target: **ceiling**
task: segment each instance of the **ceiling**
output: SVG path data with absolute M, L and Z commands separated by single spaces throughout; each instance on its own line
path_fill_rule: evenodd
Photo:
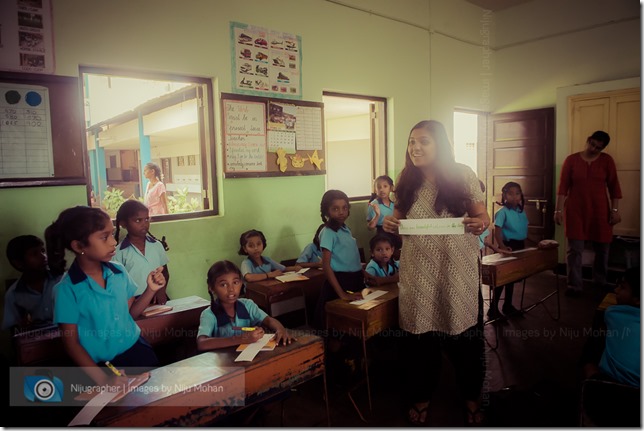
M 482 9 L 494 11 L 498 11 L 529 2 L 534 0 L 466 0 L 470 3 L 482 8 Z

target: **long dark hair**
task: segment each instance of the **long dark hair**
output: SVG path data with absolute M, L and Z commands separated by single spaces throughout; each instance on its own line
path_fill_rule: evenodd
M 319 236 L 321 231 L 325 226 L 324 222 L 323 224 L 320 224 L 315 233 L 313 239 L 313 244 L 318 248 L 316 249 L 320 250 L 320 240 Z
M 45 231 L 45 236 L 48 258 L 51 271 L 57 274 L 62 272 L 66 266 L 65 258 L 65 249 L 72 251 L 71 242 L 78 241 L 83 245 L 87 246 L 89 236 L 93 233 L 101 230 L 112 223 L 109 215 L 101 209 L 85 206 L 76 206 L 62 211 L 57 218 Z
M 325 191 L 321 201 L 320 208 L 321 218 L 325 225 L 330 228 L 337 232 L 341 226 L 331 218 L 329 211 L 333 201 L 338 200 L 344 200 L 347 204 L 348 210 L 348 215 L 350 215 L 350 204 L 348 196 L 343 192 L 339 190 L 332 190 Z
M 522 212 L 524 208 L 524 196 L 521 187 L 518 183 L 514 182 L 508 182 L 503 186 L 502 191 L 502 195 L 501 202 L 497 202 L 497 204 L 507 207 L 507 194 L 511 188 L 515 187 L 518 189 L 521 196 L 521 200 L 518 206 L 518 212 Z
M 120 206 L 117 212 L 115 222 L 116 225 L 115 238 L 118 243 L 119 239 L 121 222 L 128 219 L 134 215 L 139 211 L 149 211 L 148 207 L 141 202 L 135 199 L 129 199 Z M 169 247 L 166 241 L 166 237 L 164 236 L 159 240 L 148 230 L 147 234 L 151 239 L 159 241 L 164 247 L 165 251 L 169 251 Z
M 211 310 L 216 313 L 216 301 L 215 303 L 216 297 L 211 291 L 211 288 L 214 287 L 217 278 L 221 276 L 229 273 L 233 273 L 239 276 L 243 280 L 241 272 L 237 265 L 230 261 L 226 260 L 222 260 L 214 263 L 209 269 L 207 273 L 207 283 L 209 292 L 211 299 Z
M 435 211 L 439 213 L 446 209 L 451 215 L 459 217 L 466 213 L 466 203 L 468 199 L 464 179 L 457 168 L 452 149 L 446 132 L 442 123 L 432 120 L 418 122 L 411 130 L 410 133 L 417 129 L 424 128 L 431 134 L 437 147 L 437 158 L 435 162 L 436 170 L 436 184 L 438 191 L 434 206 Z M 396 199 L 395 207 L 405 216 L 417 198 L 417 194 L 425 178 L 422 170 L 414 166 L 407 150 L 405 158 L 405 165 L 398 179 L 395 193 Z

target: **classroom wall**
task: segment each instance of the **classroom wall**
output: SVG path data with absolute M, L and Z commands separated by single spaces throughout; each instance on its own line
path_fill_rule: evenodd
M 427 30 L 323 0 L 280 0 L 278 4 L 257 0 L 194 0 L 179 3 L 173 0 L 104 1 L 96 0 L 52 0 L 57 75 L 78 76 L 78 65 L 110 66 L 212 77 L 216 93 L 231 92 L 229 21 L 235 21 L 301 35 L 303 51 L 303 99 L 321 102 L 324 90 L 383 97 L 390 99 L 388 137 L 390 143 L 405 142 L 410 125 L 429 115 L 429 38 Z M 310 176 L 254 179 L 222 179 L 219 173 L 220 215 L 201 219 L 152 223 L 151 230 L 157 236 L 165 235 L 169 243 L 170 297 L 197 295 L 207 298 L 205 278 L 208 267 L 218 259 L 230 259 L 239 263 L 242 257 L 237 254 L 240 232 L 252 228 L 263 230 L 268 240 L 267 254 L 277 260 L 296 257 L 312 237 L 320 222 L 319 203 L 325 188 L 324 176 Z M 0 280 L 18 275 L 8 267 L 4 253 L 7 241 L 15 235 L 28 232 L 40 235 L 63 208 L 78 204 L 86 204 L 85 187 L 50 187 L 24 189 L 0 190 L 0 250 Z M 366 203 L 354 203 L 348 223 L 362 247 L 366 247 L 370 236 L 365 225 Z M 390 8 L 390 2 L 381 2 L 381 6 L 410 17 L 428 17 L 427 1 L 409 0 Z M 217 158 L 221 173 L 221 134 L 217 138 Z M 219 107 L 215 121 L 220 131 Z M 419 79 L 407 79 L 404 74 L 411 74 Z M 395 151 L 391 159 L 396 163 Z
M 78 76 L 78 65 L 121 67 L 212 77 L 216 94 L 231 91 L 229 21 L 236 21 L 301 35 L 303 50 L 303 100 L 321 101 L 323 90 L 383 97 L 388 99 L 388 174 L 395 178 L 403 166 L 406 143 L 410 127 L 421 119 L 432 118 L 444 122 L 451 132 L 454 107 L 500 112 L 555 106 L 557 87 L 639 76 L 640 54 L 639 31 L 639 7 L 634 0 L 537 0 L 492 14 L 462 0 L 333 0 L 280 0 L 278 4 L 257 0 L 193 0 L 183 3 L 172 0 L 104 1 L 98 0 L 52 0 L 57 75 Z M 268 238 L 267 254 L 278 260 L 295 257 L 312 236 L 319 223 L 319 202 L 324 190 L 324 176 L 223 180 L 221 176 L 221 135 L 217 136 L 220 215 L 201 219 L 152 223 L 154 235 L 166 235 L 170 245 L 171 297 L 197 294 L 206 298 L 205 273 L 212 262 L 225 258 L 240 262 L 238 238 L 241 232 L 252 227 L 263 230 Z M 26 233 L 41 234 L 64 207 L 87 203 L 84 186 L 0 189 L 0 282 L 18 275 L 7 263 L 4 251 L 9 238 Z M 348 223 L 363 248 L 371 235 L 364 226 L 365 202 L 354 203 Z M 561 156 L 558 150 L 556 171 L 560 170 Z M 216 126 L 220 130 L 219 110 L 217 105 Z M 582 30 L 571 33 L 562 32 L 569 28 Z M 613 18 L 614 24 L 600 24 Z

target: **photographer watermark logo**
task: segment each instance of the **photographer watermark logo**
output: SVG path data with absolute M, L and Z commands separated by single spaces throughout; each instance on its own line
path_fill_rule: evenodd
M 47 403 L 62 402 L 63 391 L 64 391 L 62 382 L 59 378 L 52 376 L 35 375 L 31 376 L 25 376 L 24 381 L 23 392 L 26 399 L 33 402 L 45 402 Z

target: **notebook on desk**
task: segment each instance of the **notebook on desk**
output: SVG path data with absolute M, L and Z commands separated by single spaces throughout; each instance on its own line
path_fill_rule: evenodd
M 277 344 L 276 344 L 275 340 L 271 340 L 263 347 L 262 347 L 261 351 L 270 351 L 274 350 Z M 249 345 L 250 344 L 242 344 L 237 347 L 236 352 L 240 352 L 246 349 Z

